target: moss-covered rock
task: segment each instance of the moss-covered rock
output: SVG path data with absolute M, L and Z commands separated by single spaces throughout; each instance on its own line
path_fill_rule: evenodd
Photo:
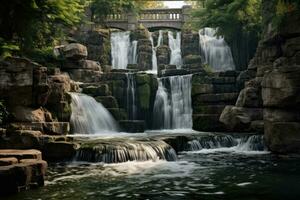
M 97 96 L 99 97 L 95 97 L 95 100 L 98 102 L 102 103 L 104 107 L 109 108 L 116 108 L 120 107 L 118 105 L 118 103 L 115 97 L 113 96 Z
M 107 96 L 111 95 L 111 93 L 107 84 L 103 84 L 99 86 L 89 86 L 85 88 L 83 88 L 82 92 L 88 95 L 96 97 L 94 96 Z
M 137 90 L 138 92 L 138 98 L 139 104 L 141 109 L 148 110 L 150 105 L 151 91 L 151 89 L 149 84 L 146 84 L 138 86 Z
M 108 108 L 109 112 L 111 113 L 115 120 L 119 121 L 122 120 L 127 120 L 128 118 L 126 111 L 124 109 L 116 108 Z
M 150 82 L 150 78 L 149 74 L 136 74 L 136 81 L 137 85 L 149 84 Z
M 200 55 L 194 55 L 190 54 L 190 55 L 185 56 L 183 59 L 184 64 L 191 64 L 200 63 L 202 62 L 201 57 Z

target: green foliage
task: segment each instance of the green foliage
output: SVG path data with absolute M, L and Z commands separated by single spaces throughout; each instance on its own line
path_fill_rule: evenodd
M 17 46 L 23 52 L 29 52 L 34 49 L 47 47 L 48 46 L 52 46 L 57 39 L 61 38 L 66 27 L 70 27 L 80 22 L 86 3 L 84 0 L 11 0 L 1 4 L 0 11 L 0 37 L 4 39 L 7 43 L 11 43 Z M 5 45 L 1 44 L 0 50 L 4 51 Z
M 208 27 L 217 28 L 217 34 L 222 35 L 231 47 L 235 61 L 236 65 L 241 65 L 246 66 L 250 58 L 254 55 L 258 41 L 261 31 L 261 23 L 262 19 L 261 14 L 261 0 L 207 0 L 204 8 L 200 7 L 195 10 L 192 16 L 194 20 L 193 26 L 197 28 L 201 28 Z
M 0 100 L 0 124 L 1 126 L 4 122 L 5 123 L 6 120 L 8 116 L 8 112 L 7 112 L 5 104 L 4 105 L 3 101 Z
M 203 67 L 204 71 L 208 73 L 206 74 L 212 74 L 214 71 L 211 66 L 207 65 L 209 64 L 204 64 Z
M 276 5 L 275 11 L 276 9 L 275 15 L 272 19 L 272 23 L 274 28 L 276 29 L 280 28 L 287 14 L 291 13 L 298 10 L 299 12 L 300 8 L 300 0 L 277 0 Z

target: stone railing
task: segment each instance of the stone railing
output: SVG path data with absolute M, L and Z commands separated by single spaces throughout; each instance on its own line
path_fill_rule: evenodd
M 146 20 L 174 20 L 179 21 L 177 20 L 182 20 L 182 9 L 145 9 L 147 10 L 142 10 L 140 14 L 139 15 L 139 20 L 143 21 Z
M 149 9 L 141 10 L 137 15 L 131 12 L 127 13 L 118 14 L 114 14 L 108 15 L 105 21 L 107 26 L 110 27 L 118 28 L 126 30 L 134 30 L 138 24 L 143 24 L 146 28 L 162 27 L 166 27 L 170 28 L 181 29 L 183 25 L 188 19 L 189 12 L 191 8 L 190 6 L 183 6 L 182 8 L 172 9 Z

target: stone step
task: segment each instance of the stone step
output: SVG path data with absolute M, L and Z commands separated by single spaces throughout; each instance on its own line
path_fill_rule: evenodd
M 189 74 L 189 71 L 184 69 L 165 69 L 167 70 L 162 70 L 160 74 L 161 77 L 170 76 L 186 75 Z
M 219 114 L 194 114 L 193 117 L 193 129 L 199 131 L 226 131 L 226 129 L 224 125 L 219 121 Z
M 11 123 L 10 126 L 18 130 L 26 130 L 39 131 L 46 134 L 53 135 L 65 135 L 69 134 L 70 130 L 70 126 L 69 122 L 34 122 L 30 123 L 22 122 L 19 122 L 15 123 Z
M 110 96 L 111 94 L 111 92 L 108 85 L 106 84 L 100 84 L 102 85 L 94 86 L 88 86 L 83 88 L 82 93 L 84 93 L 90 96 L 96 97 L 97 96 Z
M 4 158 L 13 157 L 17 158 L 18 160 L 27 159 L 31 159 L 42 160 L 42 153 L 40 151 L 32 149 L 30 150 L 26 150 L 8 149 L 0 149 L 0 158 Z
M 146 127 L 145 126 L 145 121 L 141 120 L 121 120 L 123 121 L 119 121 L 119 123 L 122 129 L 122 131 L 132 133 L 140 133 L 144 132 Z
M 6 166 L 16 164 L 18 163 L 18 159 L 14 157 L 9 157 L 5 158 L 0 158 L 0 166 Z
M 192 98 L 192 101 L 194 106 L 206 104 L 220 104 L 224 103 L 229 105 L 233 105 L 235 104 L 238 97 L 239 93 L 219 93 L 215 94 L 203 94 L 197 95 Z
M 21 191 L 42 186 L 44 186 L 44 182 L 47 166 L 47 162 L 39 159 L 21 159 L 20 162 L 5 166 L 0 166 L 0 185 L 1 189 L 0 192 L 0 196 L 5 195 L 13 194 Z
M 224 109 L 226 105 L 202 105 L 204 106 L 193 107 L 193 114 L 221 114 Z

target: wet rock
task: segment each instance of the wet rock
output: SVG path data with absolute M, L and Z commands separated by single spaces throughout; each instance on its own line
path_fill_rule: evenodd
M 183 62 L 184 64 L 188 64 L 201 63 L 202 62 L 201 57 L 200 55 L 188 55 L 183 58 Z
M 124 132 L 135 133 L 143 133 L 145 130 L 145 123 L 144 121 L 136 120 L 123 120 L 119 122 L 121 127 Z
M 65 58 L 77 60 L 81 59 L 85 59 L 86 58 L 88 54 L 87 49 L 84 45 L 77 43 L 72 43 L 67 45 L 66 45 L 63 50 L 64 56 Z
M 224 103 L 227 104 L 234 104 L 238 96 L 238 93 L 220 93 L 218 94 L 203 94 L 197 95 L 194 97 L 193 98 L 193 104 L 196 105 L 201 105 L 205 103 L 218 104 Z
M 214 89 L 214 86 L 211 84 L 193 84 L 192 87 L 192 96 L 194 96 L 200 94 L 206 94 L 213 93 Z
M 96 97 L 97 96 L 110 96 L 111 94 L 110 89 L 109 91 L 109 86 L 106 84 L 102 84 L 99 86 L 90 86 L 83 88 L 82 92 L 90 96 Z
M 51 160 L 59 161 L 60 160 L 68 160 L 72 159 L 75 154 L 76 150 L 78 147 L 78 145 L 70 142 L 60 141 L 56 141 L 54 142 L 50 142 L 45 144 L 42 151 L 45 158 Z
M 193 114 L 193 128 L 194 130 L 209 131 L 224 131 L 225 129 L 224 125 L 219 121 L 219 114 Z
M 8 157 L 6 158 L 0 158 L 0 168 L 2 166 L 6 166 L 16 164 L 18 163 L 18 159 L 14 157 Z
M 113 96 L 97 96 L 99 97 L 95 97 L 95 100 L 101 103 L 101 105 L 102 103 L 104 107 L 109 108 L 116 108 L 120 107 L 118 105 L 118 103 L 115 97 Z
M 148 110 L 150 105 L 151 91 L 150 85 L 148 84 L 144 84 L 139 86 L 138 86 L 137 90 L 138 98 L 138 102 L 140 103 L 138 103 L 141 109 Z
M 39 187 L 44 185 L 44 181 L 47 167 L 47 163 L 46 162 L 42 160 L 32 159 L 21 159 L 19 164 L 14 164 L 0 167 L 0 185 L 1 189 L 0 191 L 0 195 L 7 195 L 19 192 L 23 190 L 27 190 L 27 189 Z
M 262 107 L 262 101 L 261 92 L 260 88 L 250 87 L 246 87 L 241 91 L 237 100 L 236 105 L 238 107 Z
M 111 113 L 115 120 L 119 121 L 122 120 L 127 120 L 128 118 L 126 111 L 124 109 L 116 108 L 108 108 L 109 112 Z
M 7 149 L 0 149 L 0 158 L 4 158 L 13 157 L 17 158 L 19 161 L 23 159 L 29 159 L 42 160 L 42 155 L 40 151 L 32 149 L 30 150 L 25 150 Z
M 300 107 L 300 66 L 285 66 L 278 69 L 273 70 L 272 72 L 265 75 L 262 82 L 262 94 L 263 102 L 264 106 L 277 107 Z
M 230 106 L 226 106 L 221 115 L 219 120 L 223 123 L 224 123 L 226 127 L 230 130 L 235 131 L 233 130 L 242 131 L 248 131 L 252 121 L 261 120 L 263 119 L 263 109 L 257 108 L 249 108 Z

